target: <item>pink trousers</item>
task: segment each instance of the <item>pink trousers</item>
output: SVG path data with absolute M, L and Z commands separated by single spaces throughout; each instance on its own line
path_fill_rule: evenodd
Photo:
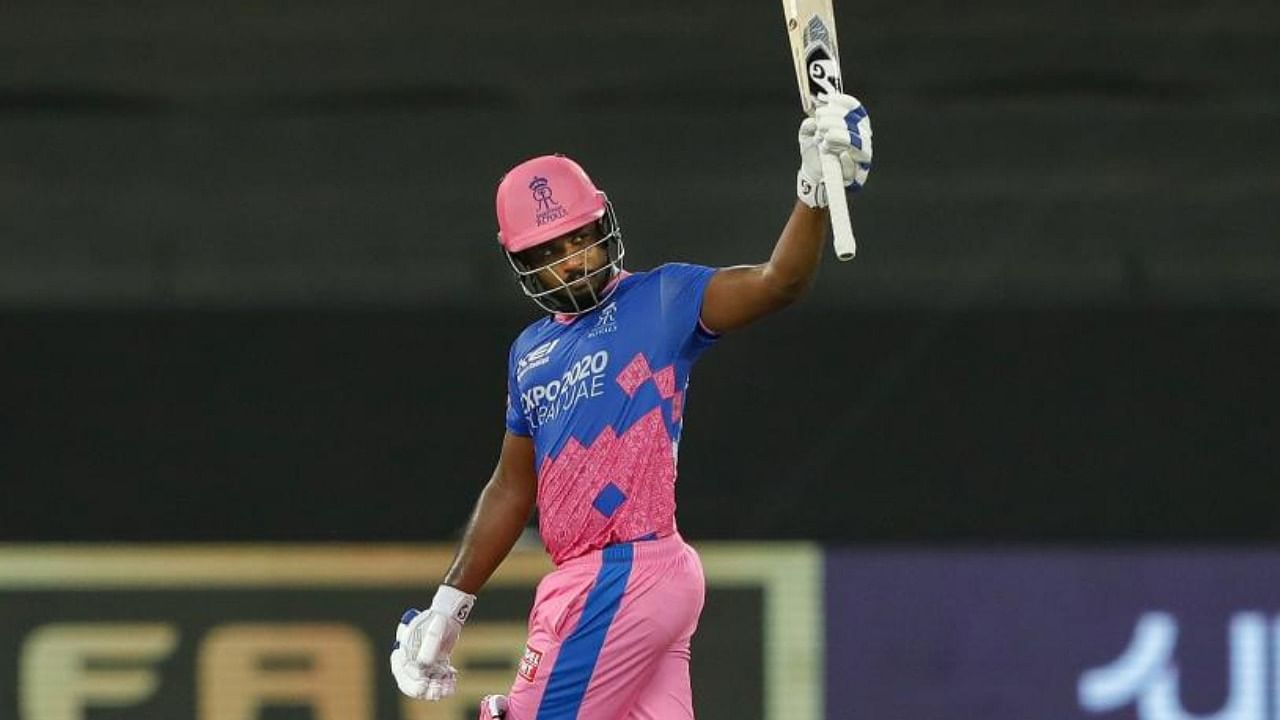
M 661 539 L 620 544 L 567 561 L 540 581 L 530 619 L 527 645 L 508 699 L 508 720 L 691 720 L 694 716 L 689 672 L 690 644 L 704 602 L 705 582 L 699 556 L 677 533 Z

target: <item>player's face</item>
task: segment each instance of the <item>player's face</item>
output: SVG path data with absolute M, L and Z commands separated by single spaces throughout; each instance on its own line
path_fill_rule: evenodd
M 593 291 L 600 294 L 611 275 L 606 272 L 600 272 L 608 263 L 608 253 L 598 223 L 592 223 L 517 254 L 519 261 L 528 268 L 544 268 L 537 274 L 545 288 L 566 287 L 568 292 L 579 298 L 590 298 Z

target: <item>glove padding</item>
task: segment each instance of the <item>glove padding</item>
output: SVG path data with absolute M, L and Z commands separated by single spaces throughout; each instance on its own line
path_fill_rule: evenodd
M 457 670 L 452 666 L 450 656 L 465 622 L 474 604 L 475 597 L 449 586 L 443 585 L 438 588 L 430 608 L 424 612 L 411 608 L 404 613 L 396 631 L 396 641 L 390 656 L 391 669 L 401 692 L 411 697 L 435 701 L 452 695 L 456 688 Z
M 843 94 L 823 95 L 824 102 L 816 111 L 814 117 L 805 119 L 801 124 L 798 135 L 802 163 L 797 175 L 797 196 L 810 207 L 824 207 L 828 204 L 820 154 L 824 153 L 835 155 L 840 162 L 846 191 L 861 189 L 866 182 L 871 168 L 872 152 L 872 132 L 868 112 L 856 98 Z
M 481 700 L 478 720 L 505 720 L 508 704 L 506 696 L 500 695 L 490 695 L 485 697 Z

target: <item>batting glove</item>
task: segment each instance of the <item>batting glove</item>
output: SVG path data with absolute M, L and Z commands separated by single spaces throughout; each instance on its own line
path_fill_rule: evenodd
M 799 128 L 799 142 L 801 157 L 801 167 L 797 175 L 797 196 L 811 208 L 827 207 L 827 199 L 821 162 L 820 153 L 833 154 L 840 160 L 845 189 L 855 191 L 864 185 L 871 169 L 872 147 L 871 141 L 872 131 L 867 111 L 856 98 L 842 94 L 824 95 L 825 101 L 816 111 L 814 118 L 804 119 Z
M 825 96 L 826 102 L 815 111 L 815 118 L 817 122 L 816 137 L 820 152 L 836 155 L 840 161 L 844 183 L 847 189 L 856 191 L 864 186 L 871 169 L 873 148 L 871 123 L 866 108 L 855 98 L 845 94 L 832 94 Z
M 807 118 L 800 124 L 798 136 L 801 159 L 801 166 L 797 173 L 797 197 L 811 208 L 824 208 L 828 205 L 825 187 L 822 181 L 823 174 L 817 137 L 817 121 L 813 118 Z
M 507 698 L 502 695 L 490 695 L 484 697 L 481 702 L 478 720 L 505 720 L 508 704 Z
M 390 656 L 391 669 L 401 692 L 411 697 L 435 701 L 452 695 L 456 688 L 457 671 L 451 664 L 451 653 L 474 604 L 476 597 L 446 585 L 441 585 L 436 592 L 431 607 L 424 612 L 411 608 L 404 613 L 396 631 L 396 641 Z

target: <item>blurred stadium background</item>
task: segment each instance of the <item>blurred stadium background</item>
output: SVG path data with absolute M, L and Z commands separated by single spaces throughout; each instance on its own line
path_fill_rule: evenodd
M 537 310 L 519 295 L 496 248 L 491 192 L 507 166 L 552 150 L 580 159 L 615 202 L 635 269 L 675 260 L 721 265 L 764 260 L 792 202 L 798 105 L 777 1 L 378 3 L 10 0 L 0 7 L 0 658 L 0 720 L 463 718 L 464 710 L 399 704 L 381 654 L 403 604 L 425 599 L 497 453 L 507 344 Z M 713 587 L 694 663 L 702 718 L 1100 718 L 1262 720 L 1280 719 L 1280 382 L 1280 5 L 1254 0 L 1103 3 L 873 1 L 837 3 L 845 71 L 875 120 L 878 167 L 854 210 L 861 253 L 852 265 L 827 264 L 804 304 L 720 343 L 696 370 L 681 453 L 680 527 L 706 554 Z M 477 611 L 475 678 L 509 678 L 539 557 L 532 547 Z M 330 646 L 292 645 L 299 622 L 327 628 Z M 423 488 L 451 489 L 427 508 Z

